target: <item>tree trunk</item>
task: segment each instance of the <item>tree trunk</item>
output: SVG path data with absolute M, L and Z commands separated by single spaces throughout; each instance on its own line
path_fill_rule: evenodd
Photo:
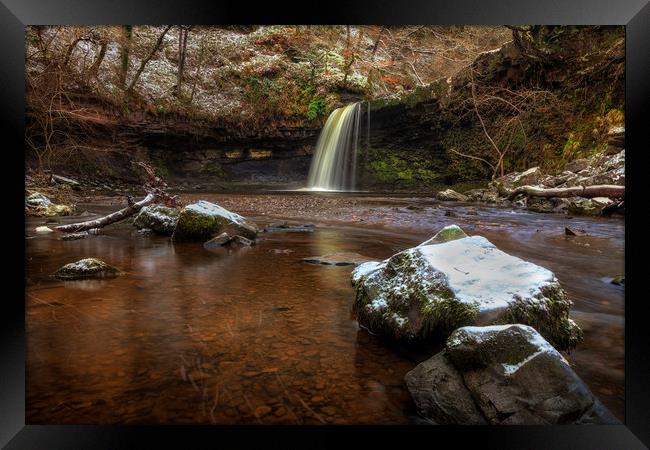
M 76 232 L 85 231 L 94 228 L 101 228 L 105 226 L 122 220 L 134 214 L 147 205 L 154 203 L 156 196 L 153 194 L 148 194 L 144 199 L 125 208 L 98 219 L 77 223 L 58 226 L 54 228 L 56 231 L 63 232 Z
M 128 88 L 127 89 L 127 93 L 130 94 L 132 93 L 135 86 L 146 65 L 159 49 L 166 34 L 172 26 L 171 25 L 166 27 L 159 37 L 157 41 L 151 51 L 145 59 L 143 59 L 138 70 L 135 75 Z
M 124 89 L 126 86 L 126 80 L 128 71 L 129 63 L 129 59 L 130 49 L 132 37 L 132 27 L 133 26 L 129 25 L 124 26 L 125 40 L 121 48 L 120 54 L 121 64 L 119 78 L 119 83 L 121 88 Z
M 593 198 L 597 197 L 624 198 L 625 192 L 625 187 L 616 185 L 605 185 L 579 186 L 564 188 L 552 188 L 546 189 L 527 185 L 516 188 L 508 194 L 508 198 L 512 199 L 518 195 L 523 194 L 534 197 L 551 198 L 563 198 L 574 197 Z
M 180 98 L 182 93 L 182 88 L 183 74 L 185 63 L 186 52 L 187 42 L 189 30 L 181 25 L 179 28 L 179 45 L 178 64 L 177 83 L 176 94 L 177 98 Z
M 106 53 L 107 47 L 107 41 L 102 41 L 100 44 L 100 49 L 99 53 L 97 57 L 93 63 L 90 69 L 90 76 L 97 78 L 99 68 L 104 59 Z

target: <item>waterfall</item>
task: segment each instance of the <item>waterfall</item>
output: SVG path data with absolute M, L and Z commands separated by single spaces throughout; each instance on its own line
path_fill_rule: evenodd
M 360 114 L 361 108 L 359 103 L 355 103 L 336 109 L 329 116 L 319 137 L 311 164 L 308 179 L 308 190 L 328 190 L 343 191 L 355 189 Z

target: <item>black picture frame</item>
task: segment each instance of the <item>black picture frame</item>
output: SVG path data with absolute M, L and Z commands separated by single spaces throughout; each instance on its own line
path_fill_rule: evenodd
M 0 412 L 0 444 L 9 449 L 38 448 L 150 448 L 155 441 L 196 449 L 195 439 L 201 439 L 205 446 L 243 447 L 255 440 L 267 445 L 293 447 L 297 440 L 310 447 L 332 447 L 335 440 L 361 439 L 364 446 L 417 445 L 414 440 L 423 440 L 433 446 L 448 442 L 455 446 L 469 444 L 507 448 L 635 449 L 650 446 L 649 338 L 643 307 L 646 300 L 641 291 L 646 264 L 630 262 L 632 257 L 646 255 L 648 244 L 641 226 L 645 224 L 643 152 L 650 142 L 650 130 L 646 115 L 650 98 L 650 5 L 647 0 L 575 0 L 570 3 L 533 0 L 473 2 L 469 0 L 371 0 L 289 5 L 282 6 L 277 3 L 213 2 L 206 0 L 151 0 L 136 2 L 132 0 L 3 0 L 0 4 L 0 56 L 0 104 L 4 131 L 2 135 L 4 200 L 5 242 L 15 242 L 14 253 L 5 257 L 2 325 Z M 627 185 L 625 247 L 626 263 L 625 354 L 625 424 L 605 426 L 505 427 L 362 427 L 346 426 L 296 427 L 110 426 L 47 426 L 25 425 L 25 337 L 24 266 L 17 261 L 24 256 L 24 246 L 17 237 L 24 233 L 25 218 L 20 204 L 24 182 L 24 33 L 26 25 L 128 24 L 443 24 L 527 24 L 626 25 L 626 129 Z M 17 287 L 10 295 L 8 286 Z

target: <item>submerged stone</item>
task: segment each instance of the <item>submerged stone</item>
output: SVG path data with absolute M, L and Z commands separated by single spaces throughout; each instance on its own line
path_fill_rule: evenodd
M 447 424 L 486 423 L 500 425 L 593 423 L 598 424 L 612 424 L 618 422 L 592 393 L 575 373 L 562 355 L 554 348 L 532 327 L 519 324 L 483 327 L 463 327 L 453 332 L 447 341 L 445 350 L 419 365 L 405 376 L 406 384 L 421 414 L 433 420 Z
M 238 234 L 250 239 L 255 239 L 258 231 L 257 226 L 236 213 L 231 212 L 216 204 L 202 200 L 195 203 L 188 205 L 181 210 L 172 238 L 178 241 L 206 240 L 215 235 L 225 231 L 230 231 L 234 234 Z
M 582 338 L 582 331 L 568 316 L 571 305 L 554 274 L 547 269 L 502 252 L 482 236 L 463 237 L 462 229 L 453 226 L 444 229 L 430 240 L 416 247 L 405 250 L 382 262 L 363 263 L 352 272 L 352 283 L 355 288 L 353 310 L 359 323 L 371 331 L 401 340 L 420 340 L 447 335 L 456 328 L 466 325 L 483 325 L 501 323 L 524 323 L 534 326 L 557 347 L 563 349 L 573 348 Z
M 87 278 L 97 278 L 114 277 L 119 275 L 122 273 L 118 269 L 96 258 L 86 258 L 75 262 L 67 264 L 57 270 L 53 275 L 56 278 L 67 280 L 71 280 Z
M 251 246 L 255 244 L 255 242 L 254 241 L 244 237 L 243 236 L 235 235 L 235 237 L 234 235 L 229 243 L 234 244 L 240 246 Z
M 85 238 L 89 236 L 89 232 L 81 232 L 79 233 L 73 233 L 65 234 L 61 236 L 61 240 L 67 241 L 72 240 L 84 239 Z
M 358 265 L 372 260 L 373 259 L 357 253 L 351 252 L 342 252 L 340 253 L 335 253 L 318 256 L 307 257 L 302 259 L 305 263 L 327 265 L 341 266 Z
M 204 248 L 209 249 L 213 249 L 220 248 L 226 245 L 230 242 L 232 238 L 227 234 L 229 233 L 224 232 L 213 238 L 207 241 L 203 244 Z
M 159 234 L 166 235 L 172 235 L 176 226 L 180 213 L 178 209 L 168 207 L 161 205 L 148 205 L 141 209 L 134 220 L 133 225 L 139 229 L 150 229 Z

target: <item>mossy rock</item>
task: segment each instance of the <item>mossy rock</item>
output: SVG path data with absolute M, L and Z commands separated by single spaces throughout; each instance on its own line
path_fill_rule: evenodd
M 460 326 L 510 323 L 522 323 L 532 325 L 547 339 L 560 349 L 572 349 L 582 340 L 582 331 L 568 316 L 571 305 L 554 274 L 546 269 L 502 252 L 486 239 L 479 236 L 468 237 L 458 226 L 451 226 L 444 229 L 431 239 L 416 247 L 405 250 L 380 263 L 372 262 L 362 264 L 353 271 L 351 280 L 355 290 L 355 298 L 352 309 L 359 323 L 373 332 L 406 341 L 430 340 L 447 336 Z
M 520 324 L 509 324 L 496 326 L 473 326 L 460 328 L 452 333 L 447 341 L 445 350 L 419 365 L 405 376 L 406 385 L 420 413 L 425 417 L 446 424 L 486 423 L 492 425 L 574 424 L 613 424 L 618 422 L 608 410 L 604 407 L 572 369 L 566 359 L 532 327 Z
M 91 278 L 105 278 L 116 277 L 122 273 L 120 270 L 96 258 L 86 258 L 75 262 L 67 264 L 58 269 L 53 275 L 56 278 L 64 280 L 71 280 Z
M 35 216 L 39 216 L 50 217 L 71 215 L 73 212 L 73 207 L 66 205 L 53 203 L 48 197 L 43 194 L 38 192 L 34 192 L 25 198 L 25 205 L 27 214 Z
M 258 232 L 257 226 L 253 223 L 247 222 L 245 218 L 229 211 L 216 204 L 203 200 L 198 201 L 198 202 L 188 205 L 181 210 L 177 223 L 171 238 L 176 241 L 205 241 L 225 231 L 231 234 L 237 234 L 252 240 L 254 240 Z
M 149 205 L 141 209 L 141 210 L 135 218 L 133 224 L 136 228 L 141 229 L 148 228 L 159 234 L 166 235 L 172 235 L 176 226 L 180 213 L 179 209 L 167 207 L 162 205 Z
M 602 208 L 589 199 L 580 199 L 573 201 L 569 204 L 567 210 L 569 214 L 579 215 L 596 216 L 601 216 Z
M 538 342 L 532 338 L 536 332 L 531 327 L 507 325 L 503 326 L 473 327 L 463 327 L 456 330 L 451 334 L 446 343 L 446 351 L 456 367 L 461 370 L 474 370 L 486 367 L 492 364 L 498 364 L 515 365 L 520 363 L 538 350 Z

